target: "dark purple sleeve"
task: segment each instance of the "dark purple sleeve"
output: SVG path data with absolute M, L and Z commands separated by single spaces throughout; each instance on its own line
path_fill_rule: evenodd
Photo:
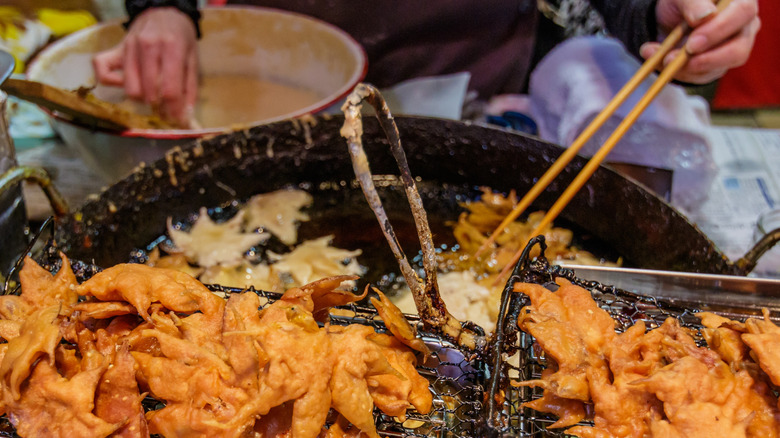
M 200 13 L 197 8 L 197 0 L 126 0 L 125 4 L 129 19 L 124 25 L 127 29 L 137 16 L 147 9 L 154 7 L 174 7 L 176 8 L 191 18 L 194 23 L 198 39 L 201 36 L 199 23 L 200 17 Z
M 625 44 L 629 51 L 638 56 L 639 49 L 644 42 L 657 40 L 657 27 L 655 13 L 656 0 L 590 0 L 592 4 L 604 17 L 608 29 L 612 35 L 619 39 Z

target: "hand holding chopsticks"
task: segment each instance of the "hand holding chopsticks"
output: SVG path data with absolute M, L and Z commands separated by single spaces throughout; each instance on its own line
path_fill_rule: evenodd
M 583 131 L 572 144 L 546 172 L 502 222 L 476 253 L 475 257 L 481 255 L 487 247 L 491 246 L 508 225 L 516 219 L 536 199 L 570 162 L 579 151 L 625 100 L 653 70 L 663 62 L 664 57 L 677 47 L 683 37 L 691 30 L 685 23 L 675 28 L 663 42 L 660 49 L 642 65 L 638 71 Z M 688 62 L 690 55 L 686 50 L 680 50 L 676 56 L 663 70 L 645 94 L 580 172 L 546 214 L 530 235 L 532 237 L 540 234 L 549 226 L 593 174 L 609 153 L 663 88 Z M 522 247 L 504 268 L 496 281 L 501 282 L 517 262 L 522 252 Z M 726 7 L 731 0 L 721 0 L 718 4 L 719 11 Z
M 761 25 L 759 14 L 759 3 L 765 0 L 734 0 L 720 12 L 712 0 L 657 0 L 655 11 L 657 28 L 666 34 L 683 21 L 693 28 L 685 44 L 685 48 L 691 56 L 687 65 L 675 76 L 676 80 L 694 84 L 706 84 L 724 75 L 729 69 L 743 65 L 750 58 L 753 47 L 757 42 L 757 35 Z M 648 41 L 640 49 L 640 55 L 646 60 L 659 49 L 660 43 Z M 675 50 L 665 57 L 665 65 L 677 55 Z M 766 42 L 764 42 L 764 56 L 770 52 Z

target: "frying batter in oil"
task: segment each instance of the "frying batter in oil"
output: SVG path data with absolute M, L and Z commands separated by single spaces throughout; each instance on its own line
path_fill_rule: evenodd
M 197 103 L 195 109 L 195 119 L 202 128 L 216 128 L 276 118 L 314 104 L 324 97 L 316 92 L 270 80 L 238 75 L 209 75 L 201 78 Z

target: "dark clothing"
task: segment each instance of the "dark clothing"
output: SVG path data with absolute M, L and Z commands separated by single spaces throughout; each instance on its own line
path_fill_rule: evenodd
M 126 29 L 138 15 L 147 9 L 153 7 L 175 7 L 191 18 L 195 25 L 197 38 L 201 36 L 199 23 L 200 17 L 200 13 L 197 8 L 197 0 L 126 0 L 126 10 L 130 19 L 124 25 Z
M 306 14 L 333 24 L 349 33 L 364 47 L 368 56 L 368 73 L 365 80 L 380 87 L 386 87 L 411 78 L 467 71 L 471 73 L 470 86 L 484 98 L 500 93 L 517 93 L 523 91 L 534 50 L 538 20 L 536 0 L 372 0 L 347 3 L 339 0 L 237 0 L 229 3 L 270 7 Z M 603 14 L 612 34 L 623 41 L 631 52 L 638 53 L 641 43 L 655 38 L 654 8 L 656 0 L 591 0 L 592 4 Z
M 318 7 L 317 2 L 288 0 L 256 0 L 251 3 L 308 14 L 338 26 L 354 37 L 364 48 L 368 56 L 368 70 L 366 81 L 380 87 L 386 87 L 410 78 L 468 71 L 472 73 L 470 86 L 484 97 L 500 93 L 518 91 L 522 88 L 529 65 L 536 30 L 537 14 L 534 0 L 376 0 L 351 2 L 337 1 L 323 1 L 324 7 Z

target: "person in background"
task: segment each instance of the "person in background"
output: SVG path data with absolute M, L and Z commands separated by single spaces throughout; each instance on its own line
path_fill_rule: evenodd
M 369 2 L 286 0 L 252 0 L 250 4 L 299 12 L 334 24 L 352 35 L 367 51 L 369 67 L 366 80 L 379 87 L 387 87 L 407 79 L 466 71 L 471 73 L 471 87 L 484 99 L 499 94 L 522 92 L 525 86 L 535 45 L 538 12 L 535 0 L 425 0 L 374 0 Z M 129 18 L 126 37 L 118 46 L 95 56 L 93 63 L 98 81 L 104 84 L 124 87 L 126 94 L 160 109 L 163 116 L 184 124 L 189 120 L 197 97 L 198 69 L 196 42 L 200 35 L 199 24 L 200 15 L 195 0 L 125 0 Z M 718 15 L 712 0 L 589 0 L 604 17 L 609 31 L 638 57 L 647 58 L 657 51 L 663 38 L 678 24 L 686 21 L 693 29 L 684 47 L 694 56 L 675 79 L 689 83 L 708 83 L 720 77 L 729 69 L 746 63 L 760 25 L 757 0 L 734 0 Z M 668 63 L 675 55 L 673 51 L 663 62 Z

